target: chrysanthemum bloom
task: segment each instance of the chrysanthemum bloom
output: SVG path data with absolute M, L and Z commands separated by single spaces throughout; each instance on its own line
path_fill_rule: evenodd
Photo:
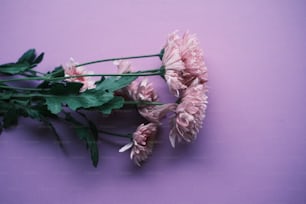
M 180 53 L 183 63 L 184 61 L 185 68 L 183 72 L 183 76 L 185 83 L 187 86 L 196 78 L 198 78 L 200 83 L 204 83 L 207 82 L 207 68 L 205 65 L 204 61 L 203 52 L 201 48 L 199 47 L 199 43 L 197 38 L 195 34 L 190 34 L 189 32 L 185 32 L 183 36 L 180 45 Z
M 117 60 L 113 61 L 113 64 L 117 66 L 118 70 L 118 73 L 121 74 L 127 73 L 132 71 L 131 64 L 129 61 L 125 60 Z
M 126 91 L 130 98 L 136 101 L 146 101 L 151 102 L 155 101 L 159 98 L 158 97 L 151 83 L 149 83 L 147 78 L 146 78 L 141 81 L 137 80 L 134 80 L 131 84 L 126 87 L 124 87 L 122 91 Z M 113 62 L 113 64 L 117 66 L 119 75 L 120 74 L 124 74 L 132 71 L 131 63 L 129 61 L 125 60 L 118 60 Z
M 139 81 L 135 81 L 135 83 L 131 83 L 133 84 L 129 87 L 129 93 L 133 99 L 133 100 L 138 101 L 143 101 L 152 102 L 157 101 L 158 97 L 158 96 L 154 89 L 152 85 L 152 83 L 149 83 L 147 78 L 142 79 L 144 80 Z
M 122 95 L 125 95 L 125 97 L 129 98 L 136 101 L 146 101 L 150 102 L 155 101 L 159 98 L 158 97 L 151 83 L 149 83 L 147 78 L 146 78 L 141 81 L 137 80 L 132 81 L 129 85 L 125 87 L 120 90 Z M 132 67 L 130 62 L 126 60 L 118 60 L 113 62 L 113 64 L 117 66 L 118 70 L 118 74 L 123 74 L 128 73 L 132 71 Z
M 177 97 L 179 97 L 180 93 L 180 91 L 186 88 L 186 85 L 182 84 L 183 80 L 181 73 L 184 69 L 184 65 L 181 59 L 180 53 L 179 52 L 179 48 L 174 42 L 170 41 L 169 40 L 164 49 L 164 52 L 162 60 L 163 65 L 165 69 L 165 78 L 169 88 L 170 92 L 176 96 Z
M 162 119 L 167 115 L 167 113 L 171 111 L 174 112 L 177 106 L 177 104 L 175 103 L 167 103 L 169 104 L 157 105 L 152 105 L 141 107 L 138 108 L 139 113 L 145 118 L 149 121 L 152 122 L 159 124 L 160 124 Z
M 75 67 L 79 64 L 75 62 L 73 58 L 71 58 L 69 62 L 65 65 L 63 65 L 64 69 L 65 77 L 73 76 L 91 74 L 95 74 L 91 71 L 87 71 L 84 67 Z M 88 89 L 93 89 L 96 87 L 95 82 L 92 78 L 93 77 L 87 77 L 81 76 L 83 77 L 77 77 L 64 79 L 67 81 L 71 82 L 75 82 L 82 83 L 83 85 L 80 90 L 80 92 L 83 92 Z
M 118 69 L 117 73 L 119 74 L 123 74 L 127 73 L 132 72 L 132 68 L 133 70 L 131 63 L 127 60 L 117 60 L 113 61 L 113 63 L 117 68 Z M 121 89 L 116 91 L 115 94 L 123 97 L 128 100 L 130 100 L 132 99 L 129 93 L 129 90 L 135 85 L 136 81 L 132 81 L 131 84 Z M 133 87 L 132 89 L 134 89 Z
M 149 121 L 152 122 L 160 124 L 160 121 L 166 116 L 169 111 L 174 111 L 177 105 L 173 103 L 171 103 L 160 105 L 155 105 L 145 104 L 145 102 L 151 102 L 155 102 L 158 100 L 158 96 L 153 87 L 152 83 L 148 83 L 147 79 L 145 79 L 141 81 L 137 83 L 137 82 L 128 87 L 128 90 L 133 99 L 133 100 L 140 101 L 144 102 L 143 106 L 142 104 L 138 105 L 138 112 L 145 118 Z
M 180 103 L 177 107 L 176 111 L 176 115 L 172 121 L 172 126 L 169 137 L 172 146 L 175 147 L 176 141 L 180 142 L 183 140 L 187 142 L 191 142 L 196 139 L 198 132 L 202 125 L 205 115 L 205 111 L 207 107 L 207 98 L 206 94 L 207 92 L 207 88 L 205 84 L 199 83 L 199 79 L 195 79 L 192 83 L 184 92 Z
M 172 103 L 161 105 L 154 105 L 144 104 L 147 102 L 155 102 L 158 100 L 158 96 L 153 87 L 152 83 L 149 83 L 147 77 L 141 81 L 137 80 L 133 81 L 130 85 L 122 89 L 120 93 L 118 93 L 126 98 L 130 98 L 130 99 L 144 103 L 143 105 L 138 105 L 138 112 L 145 118 L 150 122 L 154 122 L 160 124 L 161 119 L 165 117 L 169 111 L 174 111 L 176 107 L 176 104 Z M 118 61 L 114 61 L 114 63 L 118 68 L 118 73 L 127 73 L 132 71 L 131 64 L 126 60 L 120 60 Z
M 165 78 L 171 91 L 176 97 L 180 97 L 183 91 L 191 84 L 194 79 L 198 78 L 200 83 L 204 83 L 207 82 L 207 69 L 205 65 L 203 55 L 203 51 L 200 49 L 198 40 L 194 34 L 192 35 L 188 32 L 184 33 L 182 38 L 177 34 L 177 30 L 168 36 L 167 42 L 164 49 L 164 53 L 162 61 L 165 68 Z
M 154 142 L 156 135 L 158 127 L 158 125 L 154 123 L 149 123 L 145 125 L 141 124 L 134 133 L 133 136 L 133 142 L 126 145 L 119 150 L 119 152 L 123 152 L 130 148 L 132 148 L 131 150 L 130 157 L 139 167 L 143 161 L 147 160 L 147 159 L 152 153 Z

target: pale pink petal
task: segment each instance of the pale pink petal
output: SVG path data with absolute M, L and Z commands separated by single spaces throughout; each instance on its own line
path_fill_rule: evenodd
M 134 133 L 133 136 L 133 146 L 130 154 L 130 158 L 134 161 L 134 163 L 140 166 L 142 162 L 148 159 L 148 158 L 152 153 L 154 142 L 156 135 L 158 127 L 157 124 L 153 123 L 149 123 L 145 125 L 141 124 Z
M 139 113 L 150 122 L 154 122 L 160 124 L 161 120 L 166 116 L 168 112 L 172 111 L 172 112 L 176 110 L 177 104 L 173 103 L 169 103 L 169 104 L 160 105 L 156 105 L 146 106 L 138 108 Z
M 205 115 L 205 111 L 207 107 L 207 94 L 206 96 L 207 91 L 206 84 L 199 83 L 199 79 L 195 79 L 191 84 L 182 94 L 182 98 L 176 109 L 176 114 L 172 121 L 172 125 L 169 137 L 172 146 L 174 147 L 176 141 L 180 142 L 181 141 L 191 142 L 195 140 L 199 131 L 202 126 Z
M 65 77 L 82 75 L 93 74 L 95 74 L 91 71 L 87 71 L 84 67 L 75 67 L 79 64 L 72 58 L 70 58 L 70 61 L 64 65 L 63 65 L 65 76 Z M 80 90 L 80 92 L 83 92 L 87 90 L 88 89 L 93 89 L 96 87 L 95 82 L 92 77 L 87 77 L 81 76 L 83 77 L 78 77 L 68 78 L 64 80 L 70 82 L 75 82 L 82 83 L 83 85 Z
M 203 51 L 200 49 L 198 40 L 195 34 L 190 34 L 189 32 L 185 32 L 182 37 L 178 36 L 177 31 L 175 31 L 168 36 L 167 42 L 164 48 L 164 54 L 162 59 L 163 65 L 165 68 L 165 78 L 170 90 L 176 97 L 180 98 L 182 93 L 195 79 L 199 79 L 200 83 L 205 83 L 208 81 L 207 68 L 204 62 Z
M 132 148 L 133 144 L 133 142 L 131 142 L 125 145 L 119 149 L 119 152 L 124 152 L 131 148 Z

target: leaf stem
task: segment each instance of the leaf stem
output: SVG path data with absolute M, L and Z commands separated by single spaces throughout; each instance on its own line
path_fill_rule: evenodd
M 126 138 L 130 138 L 131 140 L 132 136 L 131 134 L 125 134 L 115 133 L 103 130 L 98 130 L 98 132 L 114 136 L 119 137 Z
M 76 67 L 80 67 L 81 66 L 93 64 L 98 63 L 110 61 L 120 60 L 129 59 L 144 58 L 155 57 L 159 57 L 162 55 L 158 54 L 152 54 L 148 55 L 134 56 L 125 57 L 113 58 L 99 60 L 93 61 L 88 62 L 77 65 L 76 66 Z
M 78 75 L 63 77 L 58 77 L 49 79 L 45 79 L 45 80 L 50 81 L 54 81 L 67 79 L 71 78 L 88 77 L 106 76 L 148 76 L 161 75 L 161 73 L 160 71 L 156 72 L 158 71 L 154 72 L 145 73 L 139 72 L 134 72 L 123 74 L 90 74 Z

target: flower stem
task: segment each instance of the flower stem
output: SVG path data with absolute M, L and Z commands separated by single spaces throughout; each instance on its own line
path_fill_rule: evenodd
M 129 105 L 163 105 L 163 103 L 157 102 L 143 101 L 125 101 L 124 104 Z
M 81 66 L 93 64 L 98 63 L 110 61 L 120 60 L 129 59 L 143 58 L 156 57 L 160 57 L 160 54 L 152 54 L 148 55 L 134 56 L 126 57 L 112 58 L 99 60 L 88 62 L 77 65 L 76 66 L 76 67 L 80 67 Z
M 10 97 L 13 98 L 24 98 L 39 97 L 54 97 L 54 95 L 50 95 L 35 93 L 31 94 L 14 94 Z
M 45 91 L 50 89 L 46 89 L 32 88 L 26 88 L 11 86 L 4 86 L 0 85 L 0 88 L 7 89 L 19 90 L 30 91 Z
M 0 80 L 0 83 L 16 81 L 21 81 L 38 80 L 53 81 L 57 81 L 72 78 L 87 77 L 106 76 L 146 76 L 161 75 L 162 73 L 162 72 L 158 70 L 154 72 L 144 72 L 146 73 L 138 72 L 134 72 L 123 74 L 90 74 L 78 75 L 63 77 L 48 78 L 46 77 L 35 77 L 19 78 L 3 80 Z
M 0 83 L 8 82 L 19 81 L 23 81 L 38 80 L 47 80 L 47 78 L 43 77 L 28 77 L 24 78 L 17 78 L 4 80 L 0 80 Z
M 139 72 L 134 72 L 123 74 L 90 74 L 78 75 L 63 77 L 58 77 L 49 79 L 45 79 L 45 80 L 50 81 L 62 80 L 71 78 L 88 77 L 106 76 L 146 76 L 161 75 L 161 73 L 160 71 L 156 72 L 158 71 L 154 72 L 145 73 Z
M 125 134 L 115 133 L 103 130 L 98 130 L 98 132 L 114 136 L 119 137 L 126 138 L 130 138 L 131 140 L 132 136 L 131 134 Z

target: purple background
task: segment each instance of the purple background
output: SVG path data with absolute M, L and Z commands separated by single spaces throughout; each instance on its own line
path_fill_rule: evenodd
M 145 1 L 141 0 L 113 1 L 37 0 L 0 0 L 0 63 L 16 60 L 22 52 L 32 47 L 45 52 L 47 57 L 38 69 L 45 71 L 65 62 L 72 56 L 80 62 L 109 57 L 157 53 L 164 44 L 167 34 L 176 29 L 183 31 L 188 30 L 197 33 L 204 51 L 209 71 L 209 106 L 206 119 L 197 141 L 189 145 L 180 145 L 176 150 L 171 148 L 167 137 L 168 125 L 165 121 L 160 139 L 150 160 L 141 168 L 136 168 L 129 159 L 127 153 L 119 154 L 117 151 L 120 146 L 105 142 L 100 143 L 100 164 L 96 169 L 91 166 L 88 154 L 84 146 L 69 129 L 63 127 L 61 133 L 66 143 L 68 155 L 64 154 L 55 143 L 51 133 L 38 123 L 23 119 L 18 127 L 4 132 L 0 138 L 0 204 L 36 203 L 210 203 L 214 204 L 261 203 L 273 204 L 306 203 L 306 96 L 305 87 L 306 65 L 306 2 L 302 0 L 258 0 L 254 1 L 236 0 L 190 0 L 186 1 L 164 0 Z M 159 59 L 133 61 L 136 67 L 153 68 L 159 65 Z M 127 116 L 117 118 L 117 125 L 126 125 L 127 121 L 135 125 L 139 124 L 139 119 L 132 120 Z M 96 71 L 114 71 L 114 67 L 107 64 L 89 67 Z M 162 99 L 172 99 L 163 83 L 158 88 L 163 92 Z

